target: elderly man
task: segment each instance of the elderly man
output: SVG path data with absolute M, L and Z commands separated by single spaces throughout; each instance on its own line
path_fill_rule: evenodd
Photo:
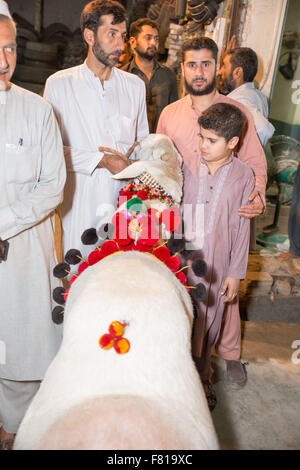
M 145 82 L 146 88 L 147 112 L 149 126 L 150 132 L 155 132 L 160 114 L 166 105 L 178 100 L 177 82 L 176 75 L 173 71 L 164 65 L 160 64 L 155 58 L 157 52 L 159 37 L 157 23 L 149 18 L 141 18 L 130 24 L 129 41 L 131 47 L 135 54 L 134 58 L 121 69 L 139 76 Z
M 0 194 L 0 312 L 0 420 L 2 427 L 0 432 L 1 448 L 6 450 L 12 448 L 13 438 L 26 411 L 44 376 L 45 372 L 60 346 L 61 336 L 61 328 L 53 323 L 51 317 L 51 291 L 58 284 L 52 277 L 52 268 L 57 264 L 54 246 L 53 219 L 50 215 L 55 207 L 61 202 L 66 173 L 61 138 L 54 114 L 49 104 L 40 97 L 10 83 L 16 64 L 16 31 L 15 24 L 8 16 L 0 14 Z
M 275 130 L 274 126 L 268 121 L 268 104 L 266 96 L 259 90 L 255 88 L 253 81 L 257 73 L 258 67 L 258 61 L 256 53 L 252 49 L 244 47 L 231 49 L 227 51 L 223 61 L 223 65 L 219 72 L 222 81 L 221 92 L 233 99 L 243 104 L 250 112 L 254 120 L 256 130 L 262 145 L 266 144 L 267 140 L 271 138 Z
M 198 120 L 204 110 L 216 103 L 225 102 L 239 107 L 247 121 L 247 129 L 242 138 L 237 153 L 238 158 L 251 167 L 255 176 L 255 187 L 249 196 L 249 203 L 239 208 L 239 216 L 251 218 L 262 213 L 265 200 L 264 196 L 267 177 L 267 168 L 265 155 L 258 139 L 250 114 L 244 106 L 236 101 L 219 94 L 216 90 L 217 57 L 218 51 L 217 46 L 214 41 L 206 37 L 195 37 L 184 42 L 182 49 L 182 72 L 185 82 L 185 87 L 188 94 L 183 98 L 167 106 L 162 112 L 157 128 L 157 132 L 168 135 L 173 141 L 183 158 L 184 182 L 184 199 L 188 195 L 190 200 L 197 200 L 198 188 L 197 179 L 199 175 L 200 160 L 199 151 L 199 131 Z M 246 374 L 240 362 L 240 340 L 241 336 L 238 298 L 227 304 L 223 317 L 224 321 L 222 329 L 218 334 L 220 338 L 216 348 L 218 354 L 227 361 L 227 374 L 228 380 L 233 387 L 242 387 L 246 382 Z M 203 324 L 212 324 L 212 318 L 205 317 L 210 311 L 201 314 L 201 307 L 199 307 L 199 316 L 195 323 L 195 339 L 194 344 L 199 344 L 197 337 L 203 335 Z M 201 376 L 201 366 L 200 361 L 201 351 L 193 349 Z M 188 181 L 194 181 L 195 185 L 185 184 Z M 205 333 L 211 334 L 210 330 Z
M 121 4 L 112 0 L 95 0 L 86 5 L 81 16 L 81 27 L 83 36 L 88 48 L 87 59 L 82 65 L 58 72 L 46 80 L 45 97 L 53 106 L 61 129 L 68 174 L 64 199 L 61 211 L 65 252 L 70 248 L 79 248 L 85 257 L 89 252 L 80 242 L 82 232 L 91 227 L 98 227 L 109 219 L 116 205 L 119 190 L 124 183 L 111 179 L 111 174 L 117 173 L 126 167 L 129 163 L 124 157 L 136 141 L 139 141 L 149 134 L 147 119 L 145 96 L 145 86 L 140 78 L 115 68 L 123 49 L 126 35 L 126 12 Z

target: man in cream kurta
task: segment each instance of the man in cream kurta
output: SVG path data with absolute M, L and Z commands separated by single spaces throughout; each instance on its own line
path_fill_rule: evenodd
M 99 151 L 99 147 L 106 147 L 125 155 L 133 144 L 148 135 L 148 127 L 145 96 L 145 86 L 142 80 L 136 76 L 120 70 L 114 67 L 123 49 L 126 32 L 125 11 L 122 6 L 116 2 L 107 2 L 118 9 L 120 23 L 116 23 L 113 8 L 111 14 L 102 14 L 102 1 L 87 4 L 81 16 L 81 26 L 84 37 L 89 49 L 87 59 L 82 65 L 58 72 L 47 80 L 44 97 L 52 104 L 58 120 L 62 135 L 68 174 L 63 203 L 60 209 L 62 220 L 64 243 L 64 252 L 71 248 L 79 248 L 85 258 L 89 249 L 80 244 L 83 231 L 91 227 L 99 228 L 103 223 L 109 221 L 117 202 L 118 193 L 125 182 L 111 179 L 111 174 L 120 171 L 127 164 L 117 156 Z M 90 21 L 91 17 L 98 18 L 99 27 L 93 31 Z M 105 164 L 106 158 L 122 165 L 115 168 Z
M 52 270 L 56 263 L 54 244 L 53 220 L 50 215 L 55 207 L 61 202 L 66 173 L 61 138 L 54 114 L 50 106 L 39 96 L 9 83 L 16 64 L 16 36 L 14 23 L 6 16 L 0 14 L 0 238 L 9 244 L 7 259 L 0 261 L 0 401 L 1 443 L 5 438 L 4 433 L 14 434 L 38 385 L 31 387 L 31 383 L 40 381 L 59 347 L 61 339 L 61 328 L 53 323 L 51 318 L 52 300 L 52 289 L 58 285 L 58 280 L 52 279 Z

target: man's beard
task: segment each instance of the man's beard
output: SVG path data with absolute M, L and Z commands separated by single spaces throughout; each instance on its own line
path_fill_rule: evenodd
M 211 82 L 206 84 L 205 88 L 201 89 L 201 90 L 194 87 L 192 82 L 198 79 L 194 79 L 191 83 L 189 83 L 184 78 L 186 92 L 192 95 L 193 96 L 199 96 L 206 95 L 214 91 L 214 90 L 216 86 L 216 75 L 215 75 L 212 80 Z
M 233 79 L 232 74 L 227 78 L 226 78 L 223 80 L 221 82 L 220 92 L 225 95 L 227 95 L 232 92 L 235 88 L 235 85 Z
M 119 61 L 119 59 L 123 52 L 122 50 L 115 50 L 108 54 L 102 49 L 99 43 L 98 39 L 95 34 L 95 43 L 92 49 L 93 53 L 97 60 L 107 67 L 111 68 L 117 65 Z M 113 56 L 115 57 L 110 57 Z
M 139 55 L 140 58 L 150 61 L 152 61 L 157 52 L 157 48 L 154 48 L 153 52 L 148 51 L 148 49 L 144 52 L 141 51 L 136 48 L 135 51 L 137 55 Z

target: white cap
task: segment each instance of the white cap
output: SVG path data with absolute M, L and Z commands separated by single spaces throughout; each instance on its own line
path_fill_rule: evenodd
M 7 3 L 3 0 L 0 0 L 0 14 L 7 16 L 11 18 L 12 18 L 9 11 Z

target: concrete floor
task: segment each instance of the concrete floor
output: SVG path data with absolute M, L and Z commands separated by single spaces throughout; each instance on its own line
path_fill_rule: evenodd
M 212 411 L 212 416 L 220 442 L 221 449 L 230 450 L 300 450 L 300 325 L 294 325 L 283 323 L 244 322 L 244 332 L 242 360 L 246 363 L 246 368 L 248 380 L 246 386 L 238 391 L 231 391 L 226 382 L 226 367 L 224 361 L 214 356 L 213 365 L 215 370 L 213 378 L 218 402 L 216 408 Z M 295 340 L 299 340 L 298 346 L 299 354 L 291 346 Z
M 240 287 L 240 300 L 242 316 L 246 321 L 242 321 L 242 360 L 246 365 L 248 381 L 245 387 L 238 391 L 230 390 L 226 382 L 226 366 L 223 360 L 214 356 L 213 360 L 214 372 L 213 380 L 218 402 L 212 416 L 220 442 L 221 449 L 242 450 L 300 450 L 300 258 L 281 262 L 279 256 L 281 250 L 257 245 L 258 251 L 249 254 L 247 275 Z M 257 219 L 257 234 L 263 227 L 272 223 L 275 205 L 268 203 L 266 213 Z M 282 207 L 278 223 L 279 233 L 287 235 L 289 207 Z

